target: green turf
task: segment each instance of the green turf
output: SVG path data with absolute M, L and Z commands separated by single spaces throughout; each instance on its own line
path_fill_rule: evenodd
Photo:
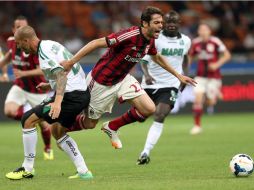
M 203 117 L 204 133 L 199 136 L 190 136 L 189 131 L 193 124 L 191 115 L 182 116 L 172 115 L 167 118 L 163 134 L 159 142 L 151 154 L 151 163 L 146 166 L 137 166 L 135 163 L 143 147 L 146 135 L 148 130 L 148 126 L 152 123 L 152 118 L 143 123 L 139 123 L 127 126 L 120 130 L 123 146 L 123 150 L 116 150 L 111 147 L 107 136 L 100 131 L 100 124 L 94 130 L 71 133 L 70 135 L 76 140 L 89 168 L 93 173 L 95 177 L 93 181 L 71 180 L 66 179 L 68 176 L 74 174 L 75 170 L 71 162 L 63 152 L 57 149 L 53 140 L 55 155 L 55 161 L 43 161 L 42 154 L 42 142 L 40 136 L 38 142 L 37 155 L 35 168 L 37 173 L 36 177 L 31 180 L 27 179 L 18 181 L 12 181 L 5 178 L 6 173 L 20 166 L 23 160 L 23 148 L 22 143 L 21 130 L 18 123 L 0 123 L 0 169 L 1 173 L 0 184 L 0 190 L 57 190 L 101 189 L 110 190 L 134 190 L 150 189 L 157 190 L 161 189 L 174 190 L 219 190 L 254 189 L 254 175 L 247 178 L 235 178 L 229 171 L 229 161 L 232 156 L 238 153 L 247 153 L 254 158 L 254 147 L 253 143 L 254 125 L 254 119 L 253 114 L 219 114 L 212 116 L 207 116 Z

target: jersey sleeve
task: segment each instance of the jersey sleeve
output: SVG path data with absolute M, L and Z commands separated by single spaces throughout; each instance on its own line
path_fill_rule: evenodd
M 113 33 L 107 36 L 106 39 L 106 40 L 108 47 L 116 47 L 123 43 L 125 43 L 125 42 L 128 38 L 128 31 L 126 30 L 121 31 L 116 33 Z
M 152 61 L 151 56 L 150 55 L 146 55 L 142 58 L 141 63 L 147 64 Z
M 38 54 L 43 61 L 44 62 L 44 66 L 46 66 L 52 73 L 59 69 L 65 70 L 64 69 L 59 63 L 59 59 L 58 61 L 57 54 L 52 50 L 54 49 L 53 46 L 55 44 L 47 44 L 40 46 L 39 49 Z
M 223 42 L 218 38 L 214 38 L 217 40 L 215 40 L 218 46 L 218 50 L 219 52 L 223 52 L 227 49 Z
M 190 38 L 187 37 L 186 42 L 186 50 L 185 55 L 189 53 L 187 52 L 190 52 L 191 45 L 191 41 Z
M 157 54 L 157 50 L 155 46 L 155 39 L 152 39 L 152 41 L 149 49 L 147 54 L 152 55 L 156 55 Z
M 15 42 L 14 40 L 14 36 L 13 38 L 12 36 L 8 38 L 7 41 L 7 47 L 9 52 L 12 52 L 12 49 Z
M 139 29 L 135 27 L 130 27 L 132 28 L 125 29 L 118 32 L 114 33 L 111 34 L 106 37 L 106 40 L 108 47 L 116 47 L 122 44 L 128 43 L 129 39 L 130 39 L 134 36 L 138 34 L 139 34 Z
M 117 41 L 117 35 L 114 33 L 110 34 L 110 35 L 106 37 L 106 40 L 108 47 L 115 47 L 119 45 L 120 43 L 118 39 Z

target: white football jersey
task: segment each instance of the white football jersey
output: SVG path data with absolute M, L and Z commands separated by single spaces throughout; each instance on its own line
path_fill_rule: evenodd
M 183 34 L 180 35 L 176 37 L 168 37 L 164 35 L 162 32 L 159 36 L 159 38 L 155 40 L 155 44 L 157 51 L 161 53 L 168 61 L 173 68 L 179 73 L 183 73 L 182 66 L 184 58 L 185 55 L 188 54 L 191 45 L 191 41 L 190 38 Z M 180 85 L 180 81 L 173 75 L 164 69 L 159 65 L 158 64 L 153 62 L 150 56 L 151 55 L 146 55 L 143 59 L 142 58 L 143 62 L 147 63 L 148 71 L 149 73 L 155 80 L 154 84 L 150 85 L 146 85 L 144 76 L 143 76 L 141 85 L 144 88 L 156 89 L 161 88 L 174 87 L 178 89 Z
M 40 67 L 44 73 L 46 80 L 48 80 L 52 89 L 56 91 L 56 79 L 54 73 L 55 70 L 60 68 L 61 69 L 65 69 L 59 63 L 64 60 L 68 60 L 69 59 L 73 56 L 64 46 L 57 42 L 48 40 L 41 40 L 38 46 L 38 54 Z M 74 64 L 71 70 L 67 75 L 67 82 L 65 92 L 70 92 L 75 90 L 84 91 L 87 89 L 86 79 L 85 78 L 85 74 L 79 63 L 75 63 L 77 64 Z

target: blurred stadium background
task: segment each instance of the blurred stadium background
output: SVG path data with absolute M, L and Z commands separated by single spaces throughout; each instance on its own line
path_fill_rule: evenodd
M 0 43 L 3 53 L 7 51 L 6 46 L 6 39 L 12 35 L 11 27 L 15 18 L 19 15 L 25 15 L 28 19 L 31 26 L 35 27 L 42 39 L 49 39 L 58 41 L 66 46 L 71 52 L 75 53 L 85 44 L 92 39 L 105 36 L 122 28 L 126 28 L 132 25 L 139 25 L 139 21 L 142 9 L 149 5 L 157 6 L 162 9 L 165 13 L 172 9 L 176 10 L 181 14 L 182 22 L 181 32 L 192 38 L 196 37 L 196 30 L 200 21 L 207 22 L 212 28 L 215 35 L 222 39 L 233 55 L 232 60 L 221 69 L 224 76 L 222 92 L 224 96 L 224 100 L 219 103 L 216 108 L 216 112 L 241 111 L 254 111 L 254 81 L 253 77 L 254 71 L 254 21 L 253 16 L 254 6 L 254 2 L 248 1 L 234 1 L 230 2 L 218 1 L 171 1 L 167 2 L 149 1 L 133 2 L 135 1 L 125 1 L 103 2 L 90 0 L 92 1 L 41 1 L 31 2 L 27 1 L 5 2 L 0 2 Z M 103 53 L 103 50 L 95 52 L 82 60 L 83 68 L 86 72 L 90 71 L 97 60 L 99 55 Z M 1 84 L 0 104 L 3 105 L 6 94 L 11 84 Z M 183 97 L 179 102 L 184 105 L 186 101 L 192 101 L 191 89 L 187 89 L 186 94 L 191 94 Z M 138 65 L 133 71 L 134 76 L 140 78 L 142 74 L 140 67 Z M 195 69 L 196 65 L 192 64 L 190 71 L 191 75 L 195 75 Z M 190 112 L 190 106 L 187 106 L 179 112 Z M 3 108 L 0 111 L 0 120 L 7 119 L 3 115 Z M 9 70 L 10 78 L 13 78 L 11 64 Z

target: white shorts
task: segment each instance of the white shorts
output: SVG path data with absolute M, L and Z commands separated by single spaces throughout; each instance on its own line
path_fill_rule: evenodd
M 92 77 L 90 72 L 87 77 L 86 81 L 90 91 L 91 97 L 90 103 L 88 109 L 88 117 L 92 119 L 99 119 L 102 115 L 103 114 L 107 112 L 111 113 L 115 100 L 118 98 L 119 102 L 123 102 L 129 99 L 132 99 L 146 93 L 141 87 L 139 82 L 132 76 L 129 74 L 120 82 L 114 85 L 110 86 L 108 86 L 102 85 L 96 82 Z
M 14 102 L 19 105 L 24 105 L 28 103 L 29 103 L 31 107 L 35 107 L 35 106 L 40 104 L 42 101 L 48 97 L 48 95 L 47 93 L 43 94 L 40 94 L 30 93 L 26 91 L 25 91 L 18 86 L 17 85 L 13 85 L 9 91 L 6 98 L 5 103 L 12 102 Z
M 219 97 L 221 93 L 221 89 L 222 83 L 221 79 L 210 78 L 200 77 L 195 77 L 195 80 L 197 83 L 196 87 L 194 87 L 194 93 L 205 93 L 206 97 L 209 99 L 215 99 Z

